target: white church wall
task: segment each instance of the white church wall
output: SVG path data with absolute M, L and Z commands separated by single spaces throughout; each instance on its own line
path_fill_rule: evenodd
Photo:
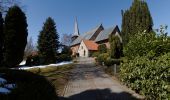
M 78 52 L 80 57 L 89 57 L 89 52 L 86 46 L 83 41 L 82 41 L 79 47 Z

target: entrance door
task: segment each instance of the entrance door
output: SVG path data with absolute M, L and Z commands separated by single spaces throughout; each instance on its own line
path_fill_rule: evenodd
M 85 49 L 84 52 L 84 58 L 86 54 L 86 53 Z

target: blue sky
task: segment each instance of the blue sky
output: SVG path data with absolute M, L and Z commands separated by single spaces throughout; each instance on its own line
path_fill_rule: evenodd
M 131 5 L 133 0 L 21 0 L 21 4 L 25 6 L 24 8 L 25 14 L 26 12 L 28 27 L 29 37 L 32 37 L 35 44 L 37 41 L 37 37 L 39 33 L 39 32 L 42 28 L 43 24 L 47 17 L 51 17 L 55 20 L 57 28 L 57 30 L 61 37 L 63 33 L 65 33 L 69 34 L 74 32 L 74 21 L 76 16 L 78 20 L 79 30 L 81 34 L 93 28 L 99 24 L 102 23 L 105 28 L 108 28 L 117 25 L 121 28 L 121 18 L 122 20 L 121 13 L 121 9 L 126 10 L 124 9 L 128 9 Z M 148 4 L 154 23 L 154 28 L 159 28 L 160 25 L 164 25 L 165 24 L 169 26 L 170 27 L 170 0 L 146 0 Z M 168 30 L 169 34 L 170 33 L 170 29 L 169 27 Z

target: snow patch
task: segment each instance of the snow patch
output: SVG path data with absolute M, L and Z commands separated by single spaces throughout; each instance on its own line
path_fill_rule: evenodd
M 11 91 L 6 88 L 0 87 L 0 93 L 7 94 L 9 94 Z
M 8 94 L 12 91 L 10 90 L 13 89 L 16 87 L 16 84 L 6 84 L 7 82 L 7 80 L 3 78 L 0 77 L 0 94 Z
M 0 77 L 0 84 L 5 84 L 7 81 L 3 78 Z
M 26 63 L 26 61 L 24 60 L 18 65 L 22 66 L 20 65 L 25 65 Z
M 5 84 L 5 86 L 3 87 L 10 89 L 14 89 L 16 86 L 16 84 Z
M 36 66 L 28 67 L 30 66 L 24 66 L 19 68 L 19 69 L 24 70 L 35 68 L 45 68 L 51 66 L 55 67 L 59 66 L 73 63 L 72 61 L 68 62 L 63 62 L 55 64 L 44 65 Z

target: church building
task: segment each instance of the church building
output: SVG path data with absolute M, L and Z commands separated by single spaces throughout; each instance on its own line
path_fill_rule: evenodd
M 121 43 L 122 41 L 122 39 L 120 35 L 120 31 L 117 25 L 113 27 L 107 28 L 105 29 L 102 24 L 101 24 L 90 30 L 82 34 L 79 33 L 78 23 L 77 22 L 77 18 L 75 21 L 74 32 L 72 36 L 72 41 L 71 46 L 72 54 L 73 56 L 86 57 L 90 57 L 93 53 L 98 51 L 98 46 L 102 44 L 105 44 L 108 49 L 110 48 L 109 40 L 109 36 L 110 34 L 117 35 L 120 39 Z

